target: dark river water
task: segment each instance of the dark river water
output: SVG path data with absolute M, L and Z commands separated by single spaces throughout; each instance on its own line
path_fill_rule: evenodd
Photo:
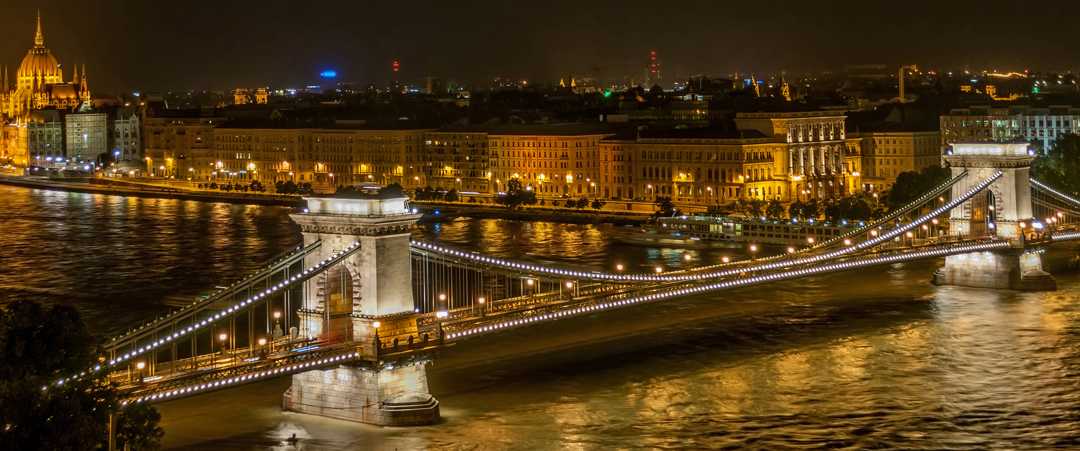
M 444 422 L 434 426 L 402 429 L 380 428 L 283 412 L 278 407 L 288 379 L 274 380 L 161 405 L 167 448 L 259 450 L 432 449 L 788 449 L 792 448 L 891 449 L 1021 449 L 1080 448 L 1080 276 L 1058 272 L 1059 292 L 1025 293 L 931 286 L 927 281 L 938 262 L 891 266 L 645 306 L 538 327 L 460 346 L 437 357 L 429 372 L 432 391 L 441 401 Z M 0 187 L 0 303 L 23 298 L 77 306 L 96 334 L 110 335 L 162 311 L 163 297 L 195 295 L 238 276 L 301 241 L 284 208 L 117 197 Z M 424 226 L 416 235 L 501 256 L 563 262 L 609 269 L 618 263 L 643 271 L 658 265 L 670 268 L 716 261 L 731 252 L 644 248 L 611 241 L 620 230 L 607 226 L 463 219 Z M 294 433 L 300 440 L 296 447 L 283 441 Z M 1070 250 L 1049 257 L 1067 261 Z

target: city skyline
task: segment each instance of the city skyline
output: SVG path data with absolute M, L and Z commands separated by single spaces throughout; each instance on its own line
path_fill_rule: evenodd
M 740 70 L 770 73 L 783 69 L 808 72 L 860 63 L 907 64 L 946 67 L 1071 70 L 1077 63 L 1067 47 L 1045 44 L 1067 41 L 1072 5 L 1046 5 L 1032 14 L 1021 5 L 1004 2 L 981 6 L 978 17 L 963 5 L 930 5 L 899 10 L 893 4 L 834 4 L 827 7 L 779 2 L 724 6 L 700 3 L 662 9 L 648 3 L 574 5 L 569 3 L 452 6 L 433 4 L 404 10 L 397 4 L 359 5 L 344 4 L 306 9 L 289 2 L 163 5 L 120 1 L 86 10 L 73 1 L 54 1 L 15 5 L 0 21 L 10 38 L 0 44 L 0 59 L 11 69 L 32 41 L 36 11 L 40 8 L 49 43 L 62 62 L 87 65 L 102 92 L 202 89 L 226 90 L 236 86 L 300 86 L 314 81 L 322 70 L 336 69 L 339 81 L 384 84 L 390 81 L 392 61 L 401 61 L 401 81 L 418 81 L 429 75 L 476 86 L 499 75 L 547 82 L 574 73 L 611 81 L 643 76 L 651 50 L 657 50 L 666 83 L 695 74 L 718 75 Z M 932 8 L 933 14 L 906 13 Z

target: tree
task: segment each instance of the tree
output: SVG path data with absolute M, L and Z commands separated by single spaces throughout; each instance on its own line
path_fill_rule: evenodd
M 535 204 L 537 200 L 535 193 L 530 189 L 525 188 L 518 178 L 512 178 L 507 183 L 505 193 L 498 198 L 498 202 L 506 206 L 511 209 L 515 209 L 522 205 L 528 205 Z
M 444 194 L 444 200 L 448 202 L 458 202 L 460 199 L 457 189 L 452 188 Z
M 804 219 L 817 219 L 821 214 L 823 207 L 821 202 L 816 199 L 811 199 L 803 205 L 802 211 Z
M 788 212 L 789 217 L 793 219 L 803 218 L 803 210 L 804 204 L 801 200 L 796 200 L 789 205 Z
M 775 220 L 781 219 L 784 215 L 785 211 L 783 206 L 781 202 L 774 199 L 769 202 L 765 210 L 765 216 L 770 219 Z
M 94 449 L 103 446 L 107 439 L 107 426 L 110 414 L 116 414 L 117 430 L 127 431 L 125 438 L 131 449 L 157 449 L 163 432 L 157 426 L 159 417 L 150 406 L 121 411 L 115 386 L 102 379 L 90 377 L 69 380 L 62 385 L 51 384 L 61 376 L 79 373 L 97 362 L 92 338 L 75 308 L 59 304 L 48 309 L 33 301 L 16 301 L 0 311 L 0 447 L 19 450 Z
M 765 201 L 757 199 L 739 199 L 737 202 L 737 210 L 747 216 L 757 218 L 763 215 L 766 205 Z
M 949 179 L 951 172 L 948 168 L 944 168 L 937 166 L 930 166 L 918 172 L 912 171 L 903 172 L 898 175 L 893 185 L 885 197 L 885 202 L 890 210 L 901 208 Z
M 841 212 L 841 208 L 839 202 L 834 199 L 830 199 L 825 203 L 824 210 L 824 214 L 827 221 L 832 222 L 838 222 L 842 217 Z
M 576 202 L 576 208 L 579 209 L 584 209 L 588 207 L 589 205 L 589 200 L 585 197 L 580 197 Z
M 1080 195 L 1080 135 L 1072 134 L 1066 134 L 1056 140 L 1050 148 L 1039 152 L 1032 166 L 1032 176 L 1044 183 L 1075 196 Z
M 381 187 L 378 192 L 381 198 L 395 198 L 406 197 L 404 188 L 397 182 Z
M 659 217 L 668 217 L 675 216 L 676 210 L 673 202 L 671 198 L 666 196 L 660 196 L 656 198 L 654 203 L 658 210 L 655 215 Z
M 153 450 L 160 448 L 160 442 L 164 434 L 164 430 L 158 426 L 160 415 L 154 408 L 144 402 L 135 404 L 129 404 L 122 408 L 116 418 L 116 444 L 118 449 L 143 450 Z
M 591 206 L 594 210 L 601 210 L 604 206 L 607 203 L 603 200 L 598 198 L 592 201 Z

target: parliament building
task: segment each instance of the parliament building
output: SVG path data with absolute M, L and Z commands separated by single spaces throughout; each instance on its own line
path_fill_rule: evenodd
M 80 72 L 78 67 L 73 68 L 70 81 L 65 81 L 64 70 L 59 61 L 45 45 L 41 19 L 39 13 L 32 46 L 22 60 L 12 81 L 7 67 L 3 67 L 0 91 L 0 123 L 4 127 L 0 131 L 0 163 L 24 166 L 28 165 L 31 136 L 28 129 L 38 116 L 33 113 L 42 110 L 55 110 L 65 112 L 75 111 L 81 107 L 89 107 L 91 98 L 85 67 Z

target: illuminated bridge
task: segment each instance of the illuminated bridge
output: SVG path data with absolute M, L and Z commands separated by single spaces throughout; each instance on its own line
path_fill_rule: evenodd
M 1042 270 L 1041 253 L 1053 243 L 1080 239 L 1074 226 L 1080 219 L 1080 201 L 1028 177 L 1032 157 L 1025 144 L 957 144 L 946 158 L 952 168 L 952 178 L 904 207 L 838 237 L 780 254 L 668 272 L 631 273 L 509 260 L 410 239 L 410 231 L 420 216 L 408 210 L 406 198 L 350 197 L 307 198 L 308 208 L 291 216 L 300 227 L 305 243 L 225 288 L 106 342 L 99 364 L 69 378 L 93 377 L 117 383 L 128 402 L 157 402 L 195 395 L 268 378 L 290 376 L 293 383 L 283 396 L 284 409 L 381 425 L 425 425 L 438 419 L 438 402 L 428 391 L 425 367 L 440 348 L 466 346 L 475 338 L 543 323 L 657 302 L 676 302 L 679 298 L 894 263 L 943 258 L 946 264 L 934 274 L 934 283 L 1005 289 L 1054 290 L 1055 280 Z

